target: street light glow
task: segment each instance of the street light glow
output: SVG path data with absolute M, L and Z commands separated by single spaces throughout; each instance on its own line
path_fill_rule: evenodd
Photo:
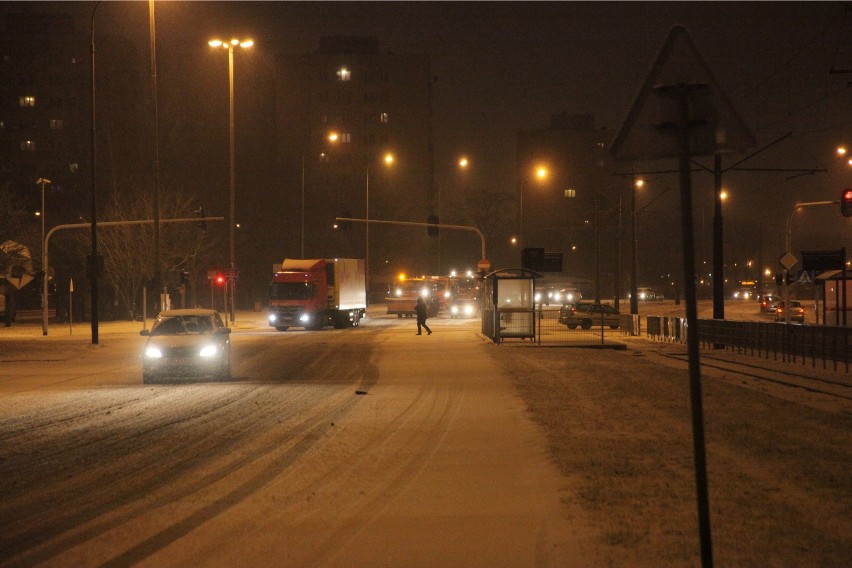
M 393 164 L 395 159 L 392 153 L 387 153 L 384 157 L 385 164 L 389 166 Z
M 463 168 L 467 168 L 469 164 L 469 161 L 467 157 L 461 157 L 458 163 L 459 167 Z
M 645 185 L 645 181 L 642 179 L 637 179 L 635 182 L 635 186 L 637 189 L 641 189 Z
M 535 176 L 540 180 L 544 180 L 548 177 L 549 173 L 549 172 L 546 166 L 541 165 L 536 168 L 535 172 Z

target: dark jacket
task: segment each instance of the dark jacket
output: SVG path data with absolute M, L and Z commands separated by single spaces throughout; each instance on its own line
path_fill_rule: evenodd
M 415 309 L 418 320 L 423 321 L 427 320 L 428 311 L 427 307 L 425 303 L 422 298 L 418 298 L 416 304 Z

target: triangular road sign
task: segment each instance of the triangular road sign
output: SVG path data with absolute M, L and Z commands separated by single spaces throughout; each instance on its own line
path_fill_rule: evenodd
M 706 63 L 696 49 L 684 27 L 676 26 L 671 31 L 612 146 L 610 152 L 618 160 L 648 160 L 679 157 L 677 130 L 665 126 L 677 124 L 678 100 L 664 94 L 664 88 L 685 85 L 692 87 L 690 127 L 690 155 L 697 156 L 741 152 L 755 145 L 755 138 L 735 111 Z

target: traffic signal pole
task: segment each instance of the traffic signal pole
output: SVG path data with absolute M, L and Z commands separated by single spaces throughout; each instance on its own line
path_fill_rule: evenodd
M 68 224 L 58 225 L 54 227 L 45 235 L 43 243 L 43 266 L 45 282 L 46 282 L 49 265 L 48 258 L 49 244 L 49 240 L 52 235 L 59 230 L 76 229 L 87 229 L 93 226 L 91 223 L 79 223 L 77 224 Z M 119 221 L 102 222 L 98 223 L 99 227 L 140 225 L 147 225 L 154 224 L 155 220 L 147 219 L 149 220 Z M 225 217 L 205 217 L 201 218 L 187 218 L 159 220 L 160 223 L 175 223 L 207 221 L 222 221 Z M 48 301 L 46 284 L 45 283 L 44 294 L 44 299 L 42 307 L 42 314 L 43 336 L 48 335 Z M 97 329 L 97 320 L 93 311 L 92 320 L 93 330 Z M 97 343 L 94 339 L 92 343 Z M 95 297 L 92 302 L 96 301 Z M 96 333 L 93 337 L 97 337 Z

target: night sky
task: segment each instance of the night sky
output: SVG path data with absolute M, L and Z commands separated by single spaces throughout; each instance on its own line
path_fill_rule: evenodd
M 852 14 L 839 2 L 661 2 L 591 3 L 569 2 L 434 2 L 318 2 L 157 2 L 158 53 L 181 49 L 203 50 L 213 35 L 252 36 L 259 57 L 315 51 L 321 36 L 339 35 L 377 36 L 383 51 L 430 54 L 433 63 L 435 180 L 451 207 L 456 189 L 455 158 L 463 152 L 474 161 L 470 176 L 480 185 L 511 193 L 517 186 L 515 157 L 517 132 L 545 128 L 555 113 L 595 114 L 597 124 L 615 136 L 671 27 L 683 24 L 733 104 L 758 141 L 755 151 L 790 133 L 785 140 L 743 163 L 741 167 L 827 169 L 826 173 L 799 176 L 789 172 L 728 172 L 723 181 L 732 196 L 724 207 L 730 259 L 756 256 L 755 243 L 763 242 L 764 265 L 775 268 L 774 257 L 783 250 L 784 225 L 794 202 L 837 199 L 842 188 L 852 186 L 852 168 L 834 156 L 837 145 L 852 145 Z M 808 209 L 794 227 L 794 249 L 852 247 L 852 224 L 833 207 Z M 638 200 L 648 223 L 642 231 L 654 234 L 671 230 L 677 221 L 677 176 L 661 174 L 651 177 L 648 189 Z M 148 2 L 103 3 L 98 23 L 137 42 L 141 53 L 146 54 L 148 37 Z M 696 232 L 709 244 L 712 222 L 712 174 L 694 174 Z M 674 169 L 672 162 L 659 164 L 619 164 L 621 172 Z M 749 152 L 724 158 L 724 168 L 748 156 Z M 699 244 L 699 258 L 710 256 L 709 245 Z M 711 157 L 697 160 L 709 168 Z

